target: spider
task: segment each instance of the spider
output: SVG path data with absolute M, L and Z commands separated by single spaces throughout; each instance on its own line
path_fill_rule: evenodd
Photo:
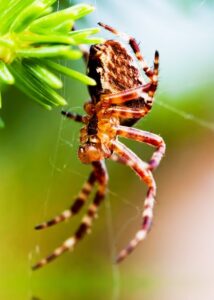
M 111 27 L 102 23 L 97 23 L 102 27 L 120 38 L 129 44 L 140 66 L 148 80 L 147 84 L 140 71 L 135 65 L 132 57 L 121 43 L 115 40 L 107 40 L 101 44 L 91 45 L 88 57 L 88 75 L 96 80 L 96 86 L 90 86 L 89 91 L 92 100 L 84 104 L 85 116 L 68 112 L 62 111 L 62 114 L 68 118 L 84 124 L 80 132 L 80 146 L 78 152 L 78 156 L 81 162 L 92 165 L 92 170 L 88 179 L 83 186 L 79 194 L 70 208 L 48 221 L 36 226 L 35 229 L 43 229 L 51 226 L 68 219 L 79 212 L 85 204 L 96 182 L 98 186 L 93 202 L 89 206 L 87 211 L 74 235 L 66 240 L 48 256 L 40 261 L 32 267 L 35 270 L 45 265 L 55 259 L 68 250 L 72 250 L 77 243 L 84 237 L 89 230 L 100 206 L 104 199 L 106 194 L 108 180 L 108 176 L 105 164 L 105 159 L 109 159 L 129 166 L 149 188 L 145 199 L 141 225 L 134 237 L 125 248 L 121 251 L 115 261 L 120 262 L 126 258 L 146 236 L 151 227 L 156 193 L 156 185 L 152 172 L 159 164 L 161 159 L 165 152 L 165 144 L 162 138 L 158 135 L 131 127 L 140 119 L 149 113 L 154 101 L 154 95 L 158 85 L 159 53 L 155 50 L 153 69 L 149 68 L 140 51 L 138 44 L 134 38 Z M 144 162 L 133 152 L 118 140 L 118 137 L 122 137 L 145 143 L 155 147 L 156 149 L 148 163 Z

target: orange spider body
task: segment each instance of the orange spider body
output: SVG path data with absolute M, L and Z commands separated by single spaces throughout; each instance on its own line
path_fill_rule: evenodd
M 107 40 L 105 43 L 91 46 L 89 55 L 88 68 L 88 75 L 97 81 L 97 86 L 89 86 L 89 92 L 92 100 L 86 103 L 84 107 L 88 117 L 85 118 L 86 125 L 81 130 L 81 134 L 80 138 L 81 146 L 79 149 L 78 156 L 83 163 L 88 163 L 110 157 L 112 153 L 108 144 L 116 138 L 117 134 L 115 127 L 120 124 L 130 126 L 132 126 L 140 118 L 128 118 L 124 112 L 124 117 L 112 116 L 104 111 L 106 107 L 104 103 L 98 104 L 101 100 L 102 95 L 114 94 L 137 87 L 141 86 L 143 83 L 142 77 L 138 69 L 135 65 L 133 59 L 124 46 L 119 42 L 112 40 Z M 124 106 L 135 108 L 145 106 L 144 98 L 140 97 L 129 101 Z

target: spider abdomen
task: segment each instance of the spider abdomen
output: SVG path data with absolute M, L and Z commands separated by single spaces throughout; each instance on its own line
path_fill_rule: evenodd
M 132 57 L 128 52 L 124 46 L 120 42 L 113 40 L 107 40 L 105 43 L 91 46 L 89 55 L 88 68 L 88 75 L 93 78 L 97 82 L 97 86 L 90 86 L 89 91 L 92 99 L 92 103 L 97 104 L 100 100 L 101 95 L 106 94 L 113 94 L 134 88 L 142 85 L 143 81 L 142 76 L 137 67 Z M 145 104 L 144 99 L 140 98 L 137 98 L 126 103 L 125 106 L 132 107 L 132 108 L 143 107 Z M 133 118 L 131 119 L 125 118 L 121 120 L 121 124 L 128 126 L 131 126 L 139 120 L 138 118 Z
M 88 75 L 97 81 L 97 86 L 90 86 L 89 90 L 92 100 L 94 104 L 100 101 L 100 95 L 105 94 L 110 94 L 119 92 L 142 85 L 142 80 L 141 75 L 133 60 L 133 59 L 124 46 L 119 42 L 112 40 L 107 40 L 105 43 L 91 46 L 90 51 L 88 65 Z

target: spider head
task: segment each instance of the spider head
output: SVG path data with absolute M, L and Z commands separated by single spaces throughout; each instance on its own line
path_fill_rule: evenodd
M 98 161 L 103 159 L 104 158 L 104 154 L 102 150 L 100 145 L 98 144 L 91 143 L 87 143 L 82 146 L 80 146 L 78 152 L 78 156 L 82 163 L 86 163 L 84 164 L 90 163 L 94 161 Z

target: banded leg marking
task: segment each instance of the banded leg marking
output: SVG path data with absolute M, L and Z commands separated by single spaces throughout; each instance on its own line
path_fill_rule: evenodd
M 106 192 L 107 183 L 108 181 L 108 177 L 104 162 L 97 161 L 97 162 L 92 163 L 92 164 L 94 168 L 94 173 L 96 174 L 96 178 L 98 182 L 98 190 L 95 195 L 93 203 L 90 205 L 85 216 L 84 216 L 80 225 L 73 236 L 64 241 L 64 243 L 53 251 L 53 253 L 41 260 L 31 268 L 34 270 L 39 269 L 54 260 L 65 252 L 73 249 L 74 247 L 78 242 L 80 240 L 84 237 L 89 230 L 95 217 L 100 204 L 104 200 Z
M 111 117 L 111 115 L 115 116 L 119 118 L 136 118 L 136 119 L 144 117 L 150 111 L 151 107 L 143 106 L 145 107 L 139 108 L 135 108 L 123 107 L 115 106 L 117 107 L 112 107 L 106 110 L 103 110 L 99 112 L 101 118 L 102 113 L 104 115 L 108 115 L 108 113 Z
M 159 164 L 165 152 L 166 147 L 165 143 L 161 137 L 155 134 L 141 130 L 134 128 L 119 125 L 118 127 L 117 125 L 117 135 L 127 138 L 131 139 L 148 144 L 149 145 L 156 147 L 156 151 L 153 154 L 149 162 L 149 169 L 152 170 L 156 168 Z
M 146 103 L 152 100 L 152 99 L 149 95 L 148 97 L 148 92 L 152 91 L 153 90 L 152 83 L 147 83 L 147 84 L 136 87 L 131 89 L 125 90 L 121 92 L 113 94 L 107 94 L 101 95 L 100 104 L 102 106 L 107 107 L 113 104 L 122 104 L 131 100 L 133 100 L 139 98 L 144 98 Z
M 118 263 L 125 259 L 136 247 L 140 242 L 146 238 L 147 234 L 150 229 L 152 224 L 153 214 L 153 210 L 155 202 L 156 189 L 156 185 L 151 171 L 147 169 L 147 164 L 140 160 L 133 152 L 120 142 L 113 142 L 112 145 L 113 149 L 118 156 L 118 160 L 123 163 L 132 168 L 135 172 L 140 178 L 142 180 L 147 184 L 148 188 L 147 194 L 144 203 L 144 207 L 142 215 L 142 222 L 140 230 L 138 230 L 133 239 L 129 242 L 128 246 L 121 251 L 117 257 L 116 262 Z M 117 156 L 114 155 L 114 160 L 117 160 Z
M 48 221 L 43 223 L 36 226 L 35 227 L 36 230 L 44 229 L 51 226 L 55 225 L 70 218 L 72 216 L 78 213 L 85 203 L 89 196 L 95 183 L 96 179 L 95 173 L 93 172 L 92 172 L 89 177 L 88 179 L 83 186 L 79 194 L 73 204 L 69 209 L 63 211 L 63 212 L 52 219 Z
M 154 64 L 153 70 L 153 74 L 151 78 L 152 84 L 151 83 L 150 91 L 148 93 L 149 96 L 152 97 L 153 97 L 157 88 L 158 84 L 159 67 L 159 53 L 156 49 L 154 57 L 154 61 L 153 66 Z
M 90 229 L 92 225 L 93 220 L 96 218 L 98 209 L 100 205 L 104 199 L 105 198 L 107 185 L 108 179 L 107 172 L 104 166 L 104 162 L 96 162 L 92 164 L 97 167 L 98 166 L 97 170 L 98 180 L 98 190 L 95 195 L 94 199 L 91 205 L 90 205 L 86 214 L 83 218 L 81 223 L 75 234 L 76 239 L 78 240 L 82 239 L 85 235 Z
M 70 119 L 75 120 L 73 121 L 84 123 L 83 116 L 75 113 L 69 112 L 63 110 L 62 109 L 61 114 Z

